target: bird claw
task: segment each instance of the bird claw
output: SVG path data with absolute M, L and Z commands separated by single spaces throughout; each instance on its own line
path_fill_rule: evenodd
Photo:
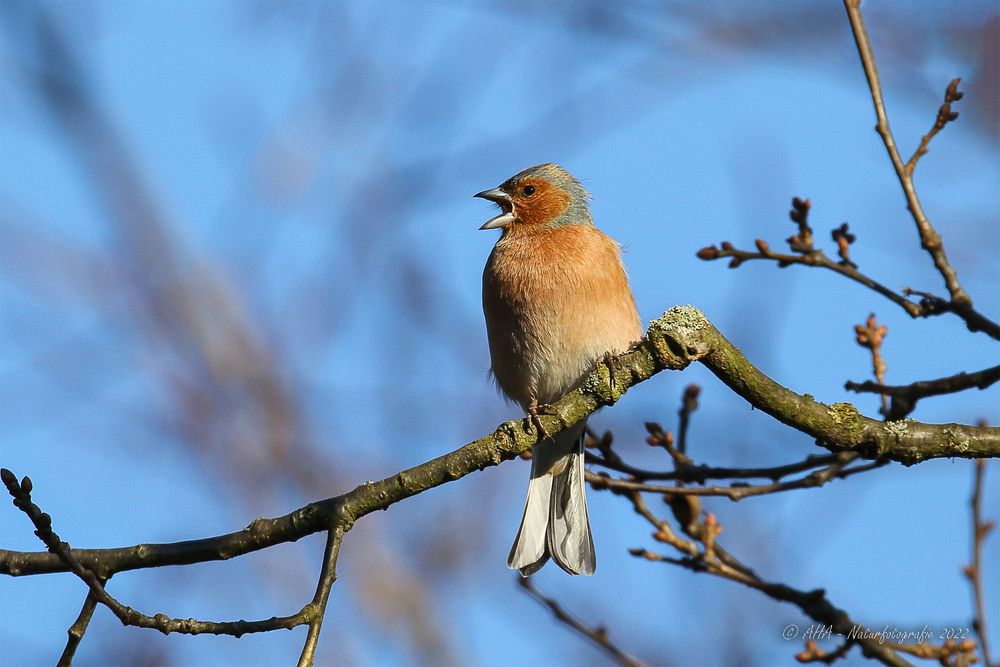
M 616 372 L 623 369 L 624 367 L 618 356 L 610 352 L 606 352 L 601 362 L 608 368 L 609 376 L 609 385 L 613 393 L 616 391 L 616 382 L 615 378 Z
M 552 439 L 551 435 L 545 427 L 540 418 L 540 414 L 558 415 L 552 405 L 548 404 L 541 404 L 533 403 L 527 409 L 528 415 L 527 419 L 542 439 Z

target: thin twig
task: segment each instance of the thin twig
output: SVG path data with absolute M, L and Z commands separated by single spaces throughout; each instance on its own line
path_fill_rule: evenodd
M 824 466 L 844 459 L 852 452 L 840 452 L 832 454 L 812 455 L 801 461 L 784 465 L 761 468 L 739 468 L 710 466 L 703 464 L 691 465 L 670 471 L 656 471 L 635 467 L 620 460 L 610 461 L 587 452 L 587 462 L 630 475 L 639 480 L 674 480 L 704 484 L 709 479 L 769 479 L 775 482 L 786 476 Z
M 822 250 L 814 248 L 804 254 L 793 254 L 776 252 L 761 240 L 757 240 L 757 252 L 738 249 L 728 242 L 722 242 L 721 247 L 709 246 L 698 251 L 698 257 L 704 260 L 730 258 L 729 268 L 736 268 L 746 261 L 757 260 L 766 260 L 775 261 L 779 268 L 795 265 L 799 265 L 823 268 L 837 273 L 878 293 L 894 302 L 913 318 L 924 317 L 940 313 L 924 309 L 919 303 L 912 301 L 861 272 L 854 263 L 836 262 L 829 258 Z
M 949 108 L 951 103 L 961 98 L 962 94 L 957 90 L 958 80 L 953 80 L 949 86 L 933 128 L 923 139 L 908 163 L 904 164 L 895 143 L 889 124 L 874 56 L 860 11 L 860 0 L 844 0 L 859 53 L 869 85 L 877 119 L 877 130 L 885 146 L 903 191 L 923 248 L 929 253 L 951 296 L 948 300 L 927 295 L 916 303 L 906 297 L 918 293 L 907 289 L 900 294 L 860 272 L 849 256 L 849 246 L 854 240 L 854 235 L 849 233 L 846 223 L 833 230 L 832 236 L 838 247 L 841 262 L 834 262 L 813 245 L 813 233 L 807 221 L 810 204 L 809 199 L 794 198 L 791 217 L 800 227 L 799 233 L 787 239 L 793 254 L 775 253 L 764 240 L 757 239 L 756 244 L 758 252 L 737 249 L 729 242 L 722 242 L 720 247 L 708 246 L 698 251 L 697 256 L 704 260 L 730 258 L 729 268 L 735 268 L 749 260 L 772 260 L 781 268 L 794 264 L 821 267 L 838 273 L 873 290 L 894 302 L 912 317 L 926 317 L 949 312 L 961 318 L 971 332 L 981 331 L 1000 341 L 1000 325 L 974 309 L 971 298 L 960 285 L 956 272 L 948 261 L 941 238 L 926 216 L 916 192 L 912 177 L 917 161 L 927 150 L 928 144 L 936 133 L 958 115 Z
M 763 485 L 745 485 L 694 487 L 655 485 L 613 478 L 586 472 L 586 479 L 595 490 L 608 489 L 622 491 L 634 491 L 687 496 L 723 496 L 735 502 L 750 497 L 770 494 L 799 489 L 820 487 L 835 479 L 843 479 L 853 475 L 882 467 L 887 462 L 873 462 L 845 469 L 847 462 L 831 465 L 794 480 Z
M 309 624 L 308 634 L 298 662 L 298 667 L 313 667 L 315 656 L 315 652 L 331 589 L 337 578 L 336 571 L 336 566 L 343 538 L 344 531 L 340 526 L 329 529 L 324 554 L 324 558 L 315 594 L 311 603 L 313 611 Z
M 32 482 L 25 476 L 19 484 L 15 476 L 8 470 L 2 469 L 2 480 L 14 500 L 14 504 L 27 515 L 36 529 L 36 533 L 49 551 L 57 556 L 72 573 L 86 583 L 96 601 L 110 609 L 121 622 L 126 625 L 156 629 L 164 634 L 175 632 L 186 634 L 205 634 L 228 635 L 239 637 L 245 634 L 292 628 L 312 622 L 319 611 L 311 601 L 294 615 L 253 621 L 214 622 L 191 619 L 173 619 L 159 613 L 152 617 L 141 613 L 123 604 L 107 592 L 99 576 L 82 565 L 73 555 L 69 545 L 61 539 L 52 529 L 50 516 L 42 511 L 31 499 Z
M 920 158 L 928 152 L 930 142 L 936 134 L 942 130 L 948 123 L 958 119 L 959 113 L 951 110 L 951 103 L 956 102 L 965 95 L 957 89 L 962 79 L 956 78 L 949 83 L 944 96 L 944 101 L 939 108 L 934 124 L 927 134 L 922 137 L 918 147 L 905 166 L 906 174 L 911 177 Z
M 869 86 L 877 120 L 876 130 L 882 139 L 905 196 L 907 204 L 916 225 L 922 246 L 931 256 L 936 267 L 943 278 L 953 303 L 964 304 L 971 307 L 972 300 L 960 285 L 955 271 L 948 262 L 940 236 L 928 220 L 920 202 L 910 173 L 901 158 L 889 125 L 879 76 L 871 44 L 863 20 L 859 0 L 843 0 L 848 15 L 859 54 Z
M 819 647 L 814 640 L 810 639 L 805 642 L 805 646 L 803 651 L 795 655 L 795 660 L 801 663 L 820 662 L 827 664 L 832 664 L 838 660 L 846 657 L 853 644 L 849 641 L 845 641 L 832 651 L 826 651 Z
M 648 509 L 637 491 L 627 495 L 636 511 L 647 519 L 657 530 L 653 537 L 675 547 L 684 555 L 678 559 L 643 548 L 629 549 L 631 555 L 651 561 L 678 565 L 695 572 L 702 572 L 737 582 L 760 591 L 774 599 L 796 605 L 809 617 L 825 626 L 831 626 L 834 632 L 847 636 L 857 636 L 850 642 L 858 645 L 866 656 L 895 667 L 910 665 L 896 651 L 862 626 L 852 621 L 846 612 L 834 606 L 827 598 L 824 590 L 801 591 L 779 583 L 769 582 L 759 577 L 754 571 L 726 552 L 716 542 L 723 529 L 711 514 L 696 523 L 695 530 L 687 529 L 702 547 L 677 537 L 670 529 L 667 521 L 658 517 Z
M 863 325 L 855 325 L 856 340 L 859 345 L 869 350 L 872 358 L 873 375 L 879 385 L 884 384 L 884 377 L 887 367 L 881 352 L 882 345 L 888 330 L 887 326 L 878 324 L 874 314 L 871 314 Z M 880 397 L 881 406 L 879 412 L 884 416 L 888 417 L 889 413 L 888 397 L 883 393 Z
M 517 582 L 527 594 L 547 607 L 553 614 L 556 619 L 565 624 L 609 654 L 618 664 L 628 667 L 643 667 L 643 663 L 626 654 L 609 639 L 607 629 L 602 626 L 591 628 L 571 614 L 563 609 L 557 601 L 542 594 L 534 585 L 530 577 L 523 577 L 517 576 Z
M 67 631 L 68 637 L 67 643 L 57 663 L 57 667 L 69 667 L 72 663 L 76 650 L 80 643 L 88 627 L 94 611 L 98 603 L 94 594 L 89 590 L 80 612 L 77 618 Z
M 982 498 L 986 467 L 986 459 L 978 459 L 975 463 L 975 472 L 973 492 L 970 500 L 972 520 L 972 563 L 964 571 L 971 584 L 973 594 L 975 611 L 972 626 L 979 640 L 980 649 L 985 667 L 993 666 L 990 651 L 983 586 L 982 563 L 982 550 L 985 539 L 995 526 L 994 521 L 984 521 L 982 514 Z
M 698 399 L 701 389 L 697 384 L 689 384 L 685 389 L 682 400 L 682 405 L 678 412 L 679 418 L 677 445 L 678 452 L 683 455 L 687 455 L 687 434 L 691 415 L 698 407 Z
M 920 399 L 933 396 L 953 393 L 972 388 L 985 389 L 1000 380 L 1000 365 L 972 373 L 961 372 L 957 374 L 932 380 L 918 381 L 907 385 L 891 386 L 867 381 L 860 383 L 849 381 L 845 383 L 845 389 L 859 393 L 877 393 L 893 398 L 887 418 L 891 420 L 902 419 L 911 413 Z
M 925 291 L 904 287 L 902 291 L 905 296 L 920 296 L 919 306 L 922 316 L 926 317 L 948 313 L 952 313 L 963 319 L 970 331 L 982 331 L 995 339 L 1000 339 L 1000 325 L 978 312 L 968 304 L 950 301 Z
M 959 641 L 955 639 L 947 639 L 940 645 L 935 645 L 929 642 L 913 643 L 903 643 L 891 641 L 884 642 L 886 646 L 894 650 L 908 654 L 918 658 L 933 660 L 944 666 L 951 667 L 964 667 L 976 663 L 975 649 L 976 645 L 974 641 L 970 639 Z

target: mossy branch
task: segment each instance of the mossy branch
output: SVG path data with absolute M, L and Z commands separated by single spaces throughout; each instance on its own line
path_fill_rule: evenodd
M 953 424 L 933 425 L 909 420 L 887 423 L 865 417 L 850 403 L 827 405 L 783 387 L 756 368 L 693 306 L 676 306 L 650 325 L 644 340 L 609 364 L 601 363 L 577 389 L 556 403 L 548 414 L 539 415 L 544 426 L 551 434 L 577 423 L 602 406 L 614 404 L 627 389 L 666 369 L 681 370 L 694 361 L 700 362 L 749 403 L 786 424 L 815 438 L 818 444 L 832 451 L 855 451 L 865 457 L 911 464 L 940 457 L 1000 458 L 1000 428 Z M 376 482 L 366 483 L 343 495 L 312 503 L 279 518 L 258 518 L 241 531 L 204 539 L 166 544 L 146 544 L 114 549 L 72 549 L 72 555 L 80 564 L 102 579 L 127 570 L 227 559 L 336 527 L 345 532 L 361 517 L 412 496 L 517 456 L 537 443 L 538 436 L 526 420 L 504 422 L 494 432 L 445 455 Z M 0 550 L 0 574 L 17 576 L 66 571 L 67 565 L 54 553 Z

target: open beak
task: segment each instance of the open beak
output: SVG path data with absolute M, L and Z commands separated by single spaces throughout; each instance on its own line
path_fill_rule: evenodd
M 497 188 L 476 193 L 474 197 L 482 198 L 495 203 L 500 207 L 501 213 L 489 220 L 480 227 L 480 230 L 503 228 L 513 223 L 515 219 L 513 212 L 513 206 L 509 195 L 505 192 Z

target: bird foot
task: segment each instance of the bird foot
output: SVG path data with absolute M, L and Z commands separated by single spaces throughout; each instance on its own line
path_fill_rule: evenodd
M 558 413 L 551 404 L 541 404 L 533 403 L 527 409 L 528 415 L 527 419 L 542 439 L 552 439 L 551 435 L 545 427 L 540 418 L 542 414 L 558 416 Z
M 601 362 L 608 368 L 609 376 L 609 385 L 613 393 L 617 392 L 616 382 L 615 378 L 616 372 L 622 370 L 624 367 L 618 356 L 610 352 L 606 352 Z

